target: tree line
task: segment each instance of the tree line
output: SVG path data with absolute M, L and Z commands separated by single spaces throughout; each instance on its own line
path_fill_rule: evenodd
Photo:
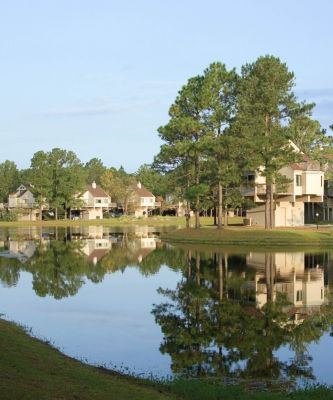
M 94 182 L 102 187 L 111 197 L 112 201 L 117 203 L 123 210 L 125 215 L 129 210 L 129 202 L 137 181 L 140 181 L 157 195 L 164 195 L 167 189 L 163 187 L 161 174 L 155 171 L 148 165 L 143 165 L 133 174 L 127 173 L 124 168 L 106 167 L 100 159 L 94 158 L 83 164 L 74 152 L 59 148 L 55 148 L 48 152 L 38 151 L 32 156 L 29 168 L 20 171 L 14 161 L 6 160 L 0 164 L 0 203 L 7 203 L 9 194 L 17 189 L 20 184 L 27 185 L 35 197 L 36 205 L 40 210 L 47 209 L 54 212 L 55 220 L 60 217 L 67 218 L 72 208 L 81 207 L 81 201 L 77 195 L 83 193 L 85 186 Z

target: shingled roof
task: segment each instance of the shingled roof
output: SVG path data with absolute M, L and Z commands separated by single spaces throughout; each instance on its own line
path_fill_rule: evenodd
M 88 185 L 86 185 L 85 190 L 86 191 L 90 192 L 94 197 L 110 197 L 101 187 L 93 183 L 94 184 Z
M 154 195 L 145 187 L 140 183 L 139 183 L 133 187 L 137 195 L 141 197 L 154 197 Z

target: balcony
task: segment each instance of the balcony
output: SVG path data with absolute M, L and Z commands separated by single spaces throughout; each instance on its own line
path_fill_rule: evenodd
M 16 202 L 14 203 L 10 202 L 12 203 L 8 205 L 8 208 L 11 208 L 16 209 L 14 208 L 21 209 L 28 209 L 39 208 L 39 205 L 35 202 L 28 203 L 22 202 Z

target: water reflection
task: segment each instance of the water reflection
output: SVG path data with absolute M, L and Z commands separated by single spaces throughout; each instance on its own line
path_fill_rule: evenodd
M 50 229 L 30 228 L 26 230 L 0 231 L 0 282 L 7 287 L 15 286 L 19 282 L 21 272 L 28 272 L 31 276 L 32 288 L 39 297 L 49 296 L 58 300 L 76 295 L 87 282 L 102 285 L 104 280 L 113 278 L 112 274 L 121 271 L 125 280 L 128 268 L 135 268 L 147 279 L 158 273 L 163 266 L 168 266 L 170 275 L 177 271 L 177 284 L 171 289 L 163 287 L 158 290 L 161 302 L 152 306 L 155 322 L 161 327 L 162 335 L 159 351 L 171 357 L 171 369 L 174 374 L 188 377 L 213 378 L 251 382 L 257 382 L 270 386 L 283 383 L 287 387 L 294 387 L 300 380 L 313 381 L 317 378 L 313 366 L 309 345 L 315 341 L 319 342 L 325 332 L 331 332 L 333 324 L 332 289 L 332 255 L 330 251 L 312 252 L 256 252 L 248 251 L 228 252 L 204 247 L 202 251 L 192 247 L 173 247 L 160 241 L 158 232 L 152 228 L 142 227 L 121 230 L 90 226 L 65 229 Z M 125 293 L 132 302 L 137 302 L 137 298 Z M 285 348 L 289 348 L 287 356 L 282 357 Z M 124 311 L 130 315 L 131 306 L 129 301 L 129 308 Z M 118 302 L 116 297 L 109 302 Z
M 250 253 L 242 256 L 216 252 L 210 254 L 187 250 L 187 262 L 182 279 L 175 290 L 159 289 L 166 301 L 154 307 L 153 311 L 157 323 L 161 326 L 164 336 L 160 351 L 169 354 L 172 359 L 172 369 L 175 374 L 190 377 L 216 377 L 259 382 L 266 385 L 281 384 L 293 386 L 299 382 L 300 378 L 311 381 L 315 379 L 311 365 L 311 358 L 307 346 L 313 341 L 318 341 L 324 332 L 332 328 L 333 318 L 330 295 L 326 284 L 326 299 L 325 294 L 324 270 L 328 267 L 328 254 L 282 253 Z M 289 346 L 293 356 L 283 361 L 276 353 L 282 346 Z
M 6 239 L 2 241 L 2 251 L 0 248 L 0 281 L 7 286 L 16 286 L 20 276 L 20 271 L 29 272 L 32 276 L 33 289 L 37 295 L 42 296 L 48 295 L 58 299 L 70 296 L 74 296 L 87 280 L 97 283 L 102 282 L 106 274 L 120 270 L 124 271 L 126 267 L 136 266 L 145 276 L 159 271 L 160 263 L 157 268 L 152 267 L 150 262 L 144 262 L 147 256 L 156 249 L 160 242 L 156 234 L 145 227 L 121 233 L 115 232 L 111 233 L 101 226 L 97 227 L 89 226 L 45 232 L 36 230 L 28 232 L 24 230 L 16 233 L 13 237 L 7 234 Z

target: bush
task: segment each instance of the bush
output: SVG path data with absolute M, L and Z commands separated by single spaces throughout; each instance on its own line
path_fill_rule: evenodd
M 16 211 L 11 211 L 4 210 L 0 211 L 0 221 L 17 221 L 18 216 L 17 215 Z

